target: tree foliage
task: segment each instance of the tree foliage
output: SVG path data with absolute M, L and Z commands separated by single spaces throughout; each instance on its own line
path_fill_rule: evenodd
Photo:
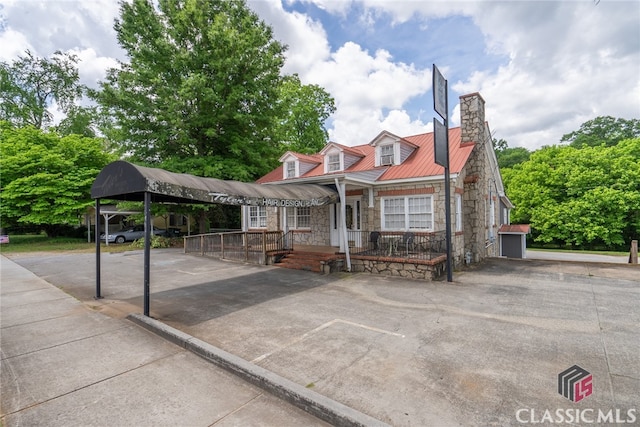
M 179 172 L 224 179 L 252 181 L 272 170 L 276 165 L 285 143 L 300 149 L 322 146 L 327 139 L 323 122 L 334 109 L 333 100 L 319 87 L 301 85 L 297 76 L 283 78 L 280 73 L 284 60 L 285 46 L 273 38 L 272 30 L 241 0 L 218 1 L 198 0 L 135 0 L 121 3 L 120 17 L 115 24 L 118 41 L 128 55 L 128 61 L 108 71 L 106 78 L 92 95 L 101 107 L 104 115 L 113 117 L 113 127 L 105 132 L 132 161 Z M 224 208 L 211 207 L 212 221 L 229 216 Z M 198 221 L 202 227 L 208 220 L 199 206 Z
M 555 146 L 545 147 L 533 153 L 528 161 L 502 171 L 508 195 L 516 207 L 511 217 L 514 222 L 530 223 L 537 242 L 560 242 L 583 247 L 601 244 L 609 246 L 621 246 L 640 235 L 640 138 L 622 140 L 613 146 L 600 145 L 578 148 L 571 146 Z
M 498 164 L 501 169 L 511 168 L 518 164 L 522 163 L 528 160 L 531 154 L 530 151 L 523 147 L 516 147 L 512 148 L 508 147 L 508 143 L 503 139 L 498 140 L 494 138 L 492 141 Z
M 560 143 L 569 143 L 572 147 L 594 146 L 601 145 L 612 146 L 625 139 L 640 138 L 640 120 L 636 119 L 627 120 L 622 118 L 614 118 L 610 116 L 601 116 L 583 123 L 578 130 L 565 134 L 561 139 Z
M 25 55 L 20 57 L 11 64 L 4 62 L 0 62 L 0 120 L 6 120 L 17 126 L 26 126 L 30 125 L 42 129 L 51 124 L 53 116 L 49 109 L 54 102 L 61 111 L 68 112 L 73 108 L 76 100 L 82 96 L 84 88 L 79 82 L 79 76 L 77 66 L 78 58 L 74 55 L 57 51 L 49 58 L 41 58 L 34 56 L 28 49 Z
M 280 81 L 279 73 L 284 61 L 284 46 L 272 38 L 272 30 L 247 8 L 243 1 L 159 0 L 157 10 L 152 1 L 137 0 L 121 3 L 121 15 L 115 26 L 119 43 L 127 53 L 130 61 L 108 71 L 107 77 L 94 97 L 115 118 L 124 150 L 132 156 L 132 160 L 149 164 L 162 165 L 175 171 L 227 179 L 252 180 L 269 170 L 277 148 L 272 131 L 272 126 Z
M 301 153 L 312 154 L 320 152 L 328 140 L 328 133 L 323 123 L 335 112 L 335 101 L 324 89 L 317 85 L 302 85 L 298 75 L 284 76 L 280 89 L 277 114 L 274 121 L 274 129 L 276 137 L 283 145 L 284 151 L 290 150 Z
M 84 137 L 77 135 L 60 136 L 55 133 L 41 130 L 31 126 L 16 128 L 5 122 L 0 122 L 0 168 L 2 172 L 0 179 L 0 212 L 4 226 L 26 225 L 42 228 L 49 236 L 54 236 L 59 225 L 78 224 L 79 215 L 83 214 L 88 206 L 93 204 L 90 194 L 91 185 L 102 168 L 115 158 L 105 151 L 101 139 Z

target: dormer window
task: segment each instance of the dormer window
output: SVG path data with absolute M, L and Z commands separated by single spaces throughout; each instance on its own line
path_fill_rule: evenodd
M 405 139 L 404 139 L 385 131 L 384 131 L 371 141 L 368 145 L 375 147 L 375 167 L 386 166 L 400 165 L 415 152 L 414 151 L 419 147 Z
M 307 173 L 319 165 L 321 162 L 320 156 L 313 156 L 289 151 L 280 157 L 279 161 L 282 162 L 282 179 L 292 179 L 304 177 Z
M 286 178 L 295 178 L 296 176 L 296 162 L 294 161 L 287 161 L 286 164 Z
M 386 145 L 381 145 L 380 148 L 380 165 L 392 165 L 395 163 L 394 160 L 394 148 L 393 144 L 388 144 Z
M 332 153 L 334 154 L 329 154 L 327 157 L 327 172 L 332 172 L 339 171 L 343 168 L 341 168 L 340 154 L 338 153 Z

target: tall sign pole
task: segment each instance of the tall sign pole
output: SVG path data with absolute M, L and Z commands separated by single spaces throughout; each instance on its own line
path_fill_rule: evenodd
M 446 249 L 447 255 L 446 259 L 447 281 L 453 282 L 452 271 L 452 253 L 451 230 L 451 205 L 450 182 L 449 155 L 448 118 L 448 86 L 447 81 L 440 72 L 434 63 L 433 65 L 432 77 L 433 79 L 432 86 L 434 102 L 434 109 L 443 120 L 443 125 L 434 116 L 434 152 L 435 162 L 444 167 L 445 177 L 445 219 Z

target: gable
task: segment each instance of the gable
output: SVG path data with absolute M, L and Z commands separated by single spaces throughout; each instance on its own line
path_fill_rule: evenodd
M 321 153 L 328 152 L 333 149 L 340 148 L 344 156 L 357 154 L 356 161 L 339 172 L 346 175 L 357 174 L 361 176 L 368 176 L 375 177 L 374 182 L 405 180 L 444 176 L 444 168 L 436 164 L 434 160 L 434 140 L 433 133 L 425 133 L 411 136 L 399 137 L 388 132 L 383 132 L 367 144 L 350 147 L 330 142 L 322 151 L 313 157 L 320 162 L 304 174 L 300 174 L 299 179 L 317 180 L 330 175 L 325 172 L 325 157 Z M 456 174 L 461 172 L 475 146 L 474 142 L 461 145 L 461 131 L 458 127 L 449 129 L 450 163 L 450 173 Z M 382 166 L 376 165 L 376 147 L 383 144 L 397 143 L 401 163 L 389 166 Z M 283 181 L 282 165 L 273 171 L 260 178 L 257 182 L 263 183 Z M 360 174 L 371 170 L 372 174 Z

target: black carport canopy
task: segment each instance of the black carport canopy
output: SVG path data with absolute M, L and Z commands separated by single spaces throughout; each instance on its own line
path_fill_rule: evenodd
M 144 315 L 149 317 L 150 273 L 150 245 L 152 224 L 150 210 L 151 202 L 191 204 L 220 204 L 258 206 L 293 207 L 309 207 L 338 203 L 338 195 L 335 189 L 326 186 L 314 184 L 293 184 L 265 185 L 198 177 L 192 175 L 173 173 L 160 169 L 137 166 L 124 161 L 116 161 L 104 167 L 92 184 L 91 195 L 96 201 L 95 239 L 96 243 L 96 298 L 102 298 L 101 293 L 100 228 L 100 199 L 109 199 L 131 201 L 144 201 L 145 232 L 144 247 Z
M 160 169 L 139 166 L 123 161 L 116 161 L 104 167 L 93 183 L 91 193 L 93 199 L 108 199 L 132 201 L 144 201 L 145 193 L 150 193 L 153 202 L 167 202 L 191 204 L 218 204 L 263 206 L 296 207 L 316 206 L 337 203 L 339 194 L 332 187 L 314 184 L 289 184 L 267 185 L 200 177 L 188 174 L 175 173 Z

